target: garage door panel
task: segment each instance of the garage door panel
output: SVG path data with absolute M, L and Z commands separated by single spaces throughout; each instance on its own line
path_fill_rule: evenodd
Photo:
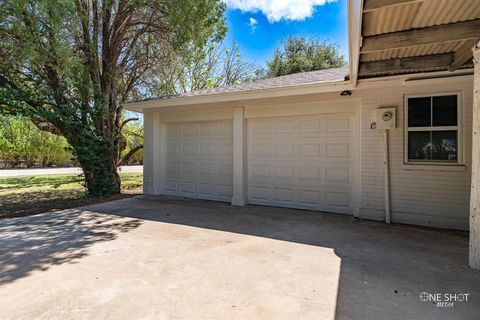
M 182 149 L 182 158 L 191 157 L 195 157 L 197 154 L 197 145 L 193 143 L 183 143 L 182 146 L 181 151 Z
M 220 163 L 216 165 L 216 168 L 218 176 L 221 176 L 225 178 L 231 178 L 227 180 L 229 181 L 232 182 L 233 172 L 233 165 L 228 163 Z
M 204 177 L 210 177 L 214 176 L 215 172 L 215 165 L 211 163 L 199 163 L 199 170 L 198 168 L 199 175 L 203 176 Z
M 213 155 L 213 156 L 217 154 L 217 146 L 214 144 L 200 144 L 199 147 L 199 153 L 202 157 L 206 156 L 208 157 Z
M 192 195 L 196 193 L 196 182 L 194 181 L 182 181 L 180 185 L 181 187 L 181 193 L 186 194 L 192 194 Z
M 196 133 L 196 129 L 197 125 L 190 123 L 188 124 L 182 124 L 181 127 L 181 133 L 182 137 L 194 137 Z
M 217 184 L 217 193 L 220 197 L 221 196 L 228 198 L 231 198 L 233 194 L 233 187 L 230 183 L 229 185 Z
M 325 192 L 325 203 L 327 206 L 340 207 L 349 207 L 350 205 L 350 194 L 346 193 L 338 192 L 332 192 L 328 191 L 330 192 Z
M 301 143 L 297 146 L 298 148 L 298 156 L 303 158 L 306 157 L 318 157 L 322 156 L 323 152 L 323 144 L 319 143 Z
M 264 178 L 268 178 L 269 176 L 269 166 L 268 164 L 256 163 L 258 164 L 251 165 L 250 168 L 249 173 L 250 171 L 250 179 L 252 180 L 257 177 L 261 179 Z
M 312 133 L 320 132 L 322 127 L 320 119 L 302 119 L 298 121 L 298 129 L 299 133 Z
M 270 186 L 266 185 L 263 186 L 260 184 L 256 185 L 253 185 L 248 188 L 248 195 L 250 199 L 266 201 L 268 201 L 270 197 Z
M 353 214 L 354 179 L 353 170 L 353 125 L 352 114 L 347 115 L 297 117 L 291 118 L 253 119 L 248 121 L 247 126 L 248 186 L 248 194 L 249 202 L 258 204 L 327 211 Z
M 274 146 L 273 151 L 274 149 L 274 153 L 273 155 L 277 157 L 290 157 L 294 156 L 295 152 L 295 144 L 293 143 L 276 143 Z
M 217 130 L 216 133 L 218 137 L 219 138 L 232 139 L 233 135 L 233 125 L 232 121 L 225 121 L 223 122 L 218 122 L 216 126 Z
M 319 205 L 320 203 L 319 201 L 321 196 L 321 192 L 314 190 L 305 190 L 302 189 L 298 190 L 298 202 L 299 204 L 308 205 Z
M 167 131 L 166 142 L 167 148 L 165 173 L 166 179 L 165 190 L 166 194 L 212 200 L 230 201 L 233 193 L 232 181 L 233 173 L 232 121 L 215 121 L 212 122 L 167 124 Z
M 189 178 L 189 179 L 202 177 L 202 181 L 206 180 L 211 181 L 217 180 L 223 182 L 232 182 L 232 173 L 231 175 L 232 166 L 228 165 L 222 165 L 214 163 L 201 163 L 183 162 L 179 162 L 175 168 L 172 164 L 169 170 L 166 171 L 166 177 L 172 179 L 178 179 Z M 180 166 L 181 170 L 176 169 Z
M 329 167 L 325 168 L 325 180 L 326 182 L 337 183 L 346 183 L 350 184 L 352 183 L 351 178 L 351 172 L 350 168 L 346 167 Z
M 332 142 L 334 143 L 327 143 L 326 146 L 326 155 L 325 153 L 326 158 L 343 158 L 341 159 L 349 158 L 351 154 L 350 148 L 351 150 L 351 148 L 350 144 L 346 143 L 338 143 Z
M 260 135 L 265 134 L 269 134 L 270 132 L 270 123 L 268 120 L 264 121 L 262 121 L 260 120 L 249 124 L 249 131 L 253 134 Z
M 179 192 L 178 185 L 178 181 L 174 180 L 172 180 L 166 179 L 165 186 L 165 191 L 168 193 L 175 193 Z
M 218 146 L 218 156 L 221 157 L 225 157 L 229 159 L 232 157 L 233 151 L 233 147 L 230 141 L 225 141 L 227 142 L 219 143 Z
M 213 183 L 208 183 L 204 182 L 202 183 L 198 183 L 198 193 L 202 195 L 211 195 L 215 193 L 215 184 Z
M 273 172 L 273 178 L 288 179 L 294 179 L 295 177 L 295 169 L 294 165 L 281 165 L 279 166 L 275 166 Z
M 181 154 L 180 151 L 180 145 L 177 143 L 173 142 L 171 143 L 167 143 L 166 149 L 168 154 L 172 156 L 176 156 Z
M 196 174 L 196 163 L 188 162 L 182 162 L 181 165 L 181 176 L 195 176 Z
M 298 169 L 298 179 L 307 182 L 313 180 L 316 182 L 323 180 L 322 177 L 322 168 L 318 166 L 311 166 L 305 165 L 304 167 L 301 163 Z
M 261 157 L 269 157 L 270 155 L 270 145 L 266 142 L 262 143 L 256 142 L 251 146 L 250 152 L 252 156 Z
M 215 136 L 215 127 L 216 127 L 214 123 L 201 123 L 203 124 L 199 124 L 197 128 L 198 132 L 198 136 Z
M 285 202 L 289 204 L 294 204 L 295 202 L 295 189 L 293 188 L 274 188 L 272 194 L 272 198 L 274 201 Z
M 283 120 L 278 120 L 273 122 L 273 132 L 276 133 L 293 133 L 295 130 L 295 124 L 290 121 L 287 120 L 289 119 L 281 119 Z
M 179 173 L 179 163 L 176 161 L 167 161 L 166 164 L 166 177 L 177 177 Z
M 167 127 L 167 131 L 166 129 L 167 136 L 171 138 L 175 137 L 179 137 L 181 134 L 180 132 L 181 126 L 176 124 L 172 124 L 168 126 Z
M 351 132 L 351 118 L 347 117 L 340 117 L 338 118 L 327 118 L 326 121 L 326 130 L 328 133 L 337 132 Z

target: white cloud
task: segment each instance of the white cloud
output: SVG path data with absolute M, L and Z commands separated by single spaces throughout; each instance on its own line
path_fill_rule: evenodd
M 257 20 L 252 17 L 249 18 L 249 23 L 251 31 L 251 33 L 254 33 L 258 23 Z
M 246 12 L 256 12 L 261 11 L 267 17 L 270 22 L 275 22 L 283 19 L 288 20 L 303 20 L 313 15 L 314 7 L 323 5 L 328 2 L 333 2 L 337 0 L 224 0 L 228 7 Z

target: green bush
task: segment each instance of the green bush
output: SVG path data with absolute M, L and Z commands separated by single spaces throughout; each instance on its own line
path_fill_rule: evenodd
M 39 130 L 35 125 L 25 118 L 10 116 L 0 116 L 0 166 L 4 168 L 32 167 L 37 166 L 41 167 L 62 166 L 70 166 L 74 165 L 69 145 L 63 137 Z
M 0 168 L 48 167 L 74 166 L 78 164 L 73 160 L 73 155 L 70 147 L 64 137 L 55 135 L 38 129 L 29 119 L 18 116 L 0 116 Z M 122 157 L 129 153 L 131 149 L 138 145 L 143 145 L 143 123 L 130 123 L 125 126 L 124 133 L 124 137 L 126 141 L 126 148 L 122 153 Z M 139 150 L 124 164 L 129 165 L 139 165 L 143 164 L 143 150 Z

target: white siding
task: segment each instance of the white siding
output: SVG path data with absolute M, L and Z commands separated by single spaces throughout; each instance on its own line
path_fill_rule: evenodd
M 361 131 L 361 171 L 360 218 L 383 220 L 384 210 L 383 140 L 382 131 L 370 130 L 370 123 L 375 121 L 375 109 L 382 106 L 397 106 L 397 129 L 390 131 L 390 147 L 391 199 L 392 221 L 396 222 L 468 230 L 469 191 L 470 179 L 472 90 L 472 82 L 455 83 L 452 79 L 452 83 L 432 86 L 401 87 L 362 92 Z M 404 165 L 404 94 L 427 94 L 457 91 L 461 92 L 463 105 L 462 117 L 465 166 Z

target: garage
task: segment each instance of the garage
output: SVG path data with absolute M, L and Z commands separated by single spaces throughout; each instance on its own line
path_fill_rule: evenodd
M 166 124 L 166 139 L 165 194 L 195 198 L 230 202 L 232 195 L 232 163 L 233 159 L 232 136 L 232 120 L 224 121 L 197 122 L 187 123 L 172 123 Z
M 254 204 L 296 208 L 348 214 L 353 214 L 355 188 L 354 173 L 353 114 L 339 114 L 337 115 L 319 115 L 295 117 L 285 117 L 258 119 L 249 119 L 247 123 L 248 202 Z

